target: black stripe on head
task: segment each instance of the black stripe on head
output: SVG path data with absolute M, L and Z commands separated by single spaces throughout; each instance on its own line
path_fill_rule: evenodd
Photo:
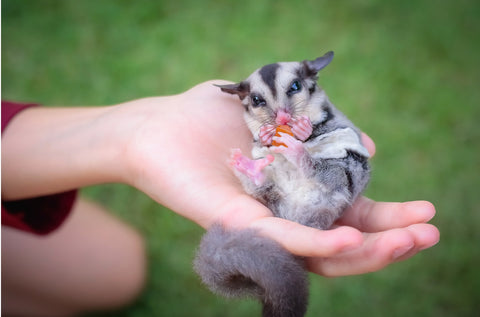
M 259 71 L 259 73 L 262 79 L 270 89 L 272 93 L 273 97 L 276 97 L 277 93 L 275 84 L 277 71 L 280 66 L 280 65 L 276 63 L 274 64 L 270 64 L 262 67 Z

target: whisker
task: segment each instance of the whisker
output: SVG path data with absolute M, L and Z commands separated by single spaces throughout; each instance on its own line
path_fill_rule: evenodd
M 274 122 L 272 118 L 267 114 L 261 114 L 254 118 L 248 118 L 246 119 L 247 123 L 247 126 L 251 127 L 253 131 L 257 131 L 260 130 L 261 127 L 268 124 L 274 124 Z
M 301 115 L 304 113 L 308 106 L 308 102 L 309 101 L 301 99 L 303 100 L 300 100 L 294 104 L 292 105 L 292 109 L 295 116 L 300 115 Z

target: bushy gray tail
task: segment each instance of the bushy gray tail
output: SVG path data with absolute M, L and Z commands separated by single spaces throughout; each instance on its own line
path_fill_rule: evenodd
M 258 298 L 263 304 L 263 317 L 299 317 L 305 315 L 308 299 L 308 281 L 303 260 L 290 254 L 277 243 L 272 240 L 262 236 L 252 229 L 229 231 L 218 225 L 213 225 L 202 239 L 194 264 L 195 269 L 207 286 L 214 292 L 229 297 L 253 296 Z

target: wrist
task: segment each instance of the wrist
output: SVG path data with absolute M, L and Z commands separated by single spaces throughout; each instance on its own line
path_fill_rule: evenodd
M 132 130 L 129 125 L 129 114 L 124 111 L 120 105 L 95 108 L 96 114 L 91 118 L 89 135 L 85 147 L 82 152 L 85 165 L 80 167 L 90 176 L 87 185 L 106 183 L 128 183 L 129 176 L 127 160 L 125 155 L 129 139 L 132 135 Z
M 146 173 L 151 173 L 147 169 L 152 168 L 151 162 L 152 155 L 156 157 L 159 153 L 152 154 L 152 148 L 161 149 L 165 144 L 161 141 L 167 134 L 168 126 L 173 120 L 169 120 L 170 111 L 168 110 L 175 97 L 152 97 L 135 100 L 113 106 L 111 113 L 112 126 L 114 126 L 112 135 L 114 147 L 115 148 L 112 152 L 118 159 L 115 165 L 116 170 L 113 174 L 117 177 L 116 182 L 121 182 L 137 188 L 143 191 L 145 186 Z

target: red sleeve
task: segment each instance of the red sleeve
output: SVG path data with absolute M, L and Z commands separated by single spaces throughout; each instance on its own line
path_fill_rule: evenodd
M 73 191 L 33 198 L 14 201 L 2 202 L 2 215 L 1 217 L 2 225 L 9 226 L 21 230 L 37 234 L 47 234 L 58 228 L 68 216 L 72 208 L 76 198 L 77 190 Z M 1 126 L 2 135 L 9 122 L 21 111 L 30 107 L 37 106 L 36 104 L 21 104 L 2 101 L 1 106 Z

